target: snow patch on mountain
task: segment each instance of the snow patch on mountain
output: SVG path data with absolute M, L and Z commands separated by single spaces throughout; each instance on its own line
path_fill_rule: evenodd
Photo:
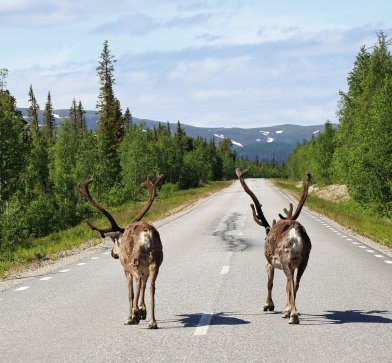
M 266 136 L 270 134 L 270 133 L 271 132 L 267 131 L 260 130 L 259 132 Z
M 267 137 L 267 142 L 269 143 L 274 141 L 274 138 L 269 137 L 268 139 Z
M 320 132 L 320 130 L 317 130 L 312 133 L 315 134 L 316 134 Z
M 240 147 L 244 147 L 243 146 L 241 143 L 237 142 L 236 141 L 231 139 L 232 144 Z M 223 139 L 226 137 L 222 134 L 215 134 L 214 132 L 214 136 L 219 138 Z
M 280 134 L 284 132 L 283 130 L 279 130 L 274 132 L 277 134 Z
M 62 119 L 62 117 L 61 116 L 57 114 L 53 114 L 53 117 L 58 119 Z

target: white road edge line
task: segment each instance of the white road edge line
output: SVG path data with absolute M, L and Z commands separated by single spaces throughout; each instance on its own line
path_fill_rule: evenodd
M 24 286 L 20 287 L 14 290 L 15 291 L 21 291 L 25 290 L 29 288 L 29 286 Z
M 223 266 L 221 271 L 220 273 L 221 275 L 226 274 L 228 274 L 230 267 L 229 265 L 225 265 L 227 266 Z
M 201 336 L 206 335 L 211 321 L 214 314 L 210 313 L 204 313 L 206 314 L 202 314 L 197 327 L 196 328 L 194 334 L 196 336 Z

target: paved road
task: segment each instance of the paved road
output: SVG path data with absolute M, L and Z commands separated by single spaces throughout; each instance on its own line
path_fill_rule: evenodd
M 285 278 L 281 271 L 276 271 L 273 295 L 276 308 L 275 312 L 263 313 L 262 308 L 266 293 L 266 277 L 263 253 L 264 230 L 253 222 L 249 206 L 250 200 L 236 181 L 231 187 L 200 203 L 187 214 L 164 224 L 157 224 L 164 246 L 164 260 L 157 282 L 157 301 L 156 316 L 160 329 L 153 331 L 147 329 L 147 322 L 143 321 L 137 326 L 122 325 L 128 314 L 127 288 L 120 263 L 109 256 L 108 251 L 0 293 L 0 362 L 234 362 L 392 362 L 392 259 L 333 228 L 304 210 L 298 220 L 305 225 L 313 245 L 308 266 L 302 279 L 296 305 L 301 314 L 299 325 L 290 325 L 281 315 L 285 302 Z M 288 203 L 287 199 L 262 179 L 249 179 L 248 183 L 259 197 L 268 221 L 276 217 Z

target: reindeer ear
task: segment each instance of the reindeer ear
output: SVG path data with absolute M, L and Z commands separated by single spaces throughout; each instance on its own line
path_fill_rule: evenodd
M 105 238 L 106 237 L 110 237 L 112 240 L 119 239 L 122 235 L 123 234 L 119 231 L 116 231 L 114 232 L 110 232 L 104 233 Z

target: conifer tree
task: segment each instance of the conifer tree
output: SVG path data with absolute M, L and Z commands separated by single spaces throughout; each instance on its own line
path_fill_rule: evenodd
M 77 102 L 75 98 L 74 98 L 72 102 L 72 104 L 70 108 L 68 113 L 68 117 L 74 126 L 76 130 L 78 126 L 77 125 L 78 116 L 77 112 Z
M 31 148 L 27 171 L 26 172 L 26 195 L 30 198 L 44 194 L 47 192 L 48 182 L 48 157 L 47 150 L 43 136 L 39 126 L 38 116 L 39 106 L 36 100 L 33 90 L 32 85 L 30 85 L 29 96 L 30 107 L 28 108 L 29 124 L 29 134 L 31 141 Z
M 50 92 L 48 92 L 47 100 L 43 114 L 43 128 L 42 128 L 44 139 L 47 145 L 47 146 L 51 146 L 53 144 L 54 140 L 55 119 L 54 117 L 51 96 Z
M 76 123 L 79 129 L 83 131 L 87 131 L 87 130 L 86 111 L 84 109 L 81 101 L 79 101 L 77 108 L 77 116 Z
M 37 134 L 39 131 L 39 122 L 38 118 L 39 106 L 35 97 L 33 90 L 32 85 L 30 85 L 29 92 L 29 101 L 30 105 L 27 111 L 28 116 L 29 120 L 29 125 L 30 133 L 33 134 Z
M 103 48 L 100 60 L 98 64 L 97 71 L 100 81 L 100 87 L 97 105 L 99 116 L 97 134 L 99 141 L 99 146 L 102 160 L 101 175 L 101 180 L 107 188 L 112 187 L 115 183 L 119 181 L 120 169 L 120 165 L 118 153 L 118 149 L 124 134 L 123 122 L 120 105 L 114 94 L 113 87 L 115 83 L 114 72 L 114 65 L 116 61 L 110 52 L 107 39 L 103 44 Z
M 127 107 L 124 113 L 123 118 L 123 125 L 125 132 L 128 129 L 133 127 L 133 122 L 132 115 L 128 107 Z

